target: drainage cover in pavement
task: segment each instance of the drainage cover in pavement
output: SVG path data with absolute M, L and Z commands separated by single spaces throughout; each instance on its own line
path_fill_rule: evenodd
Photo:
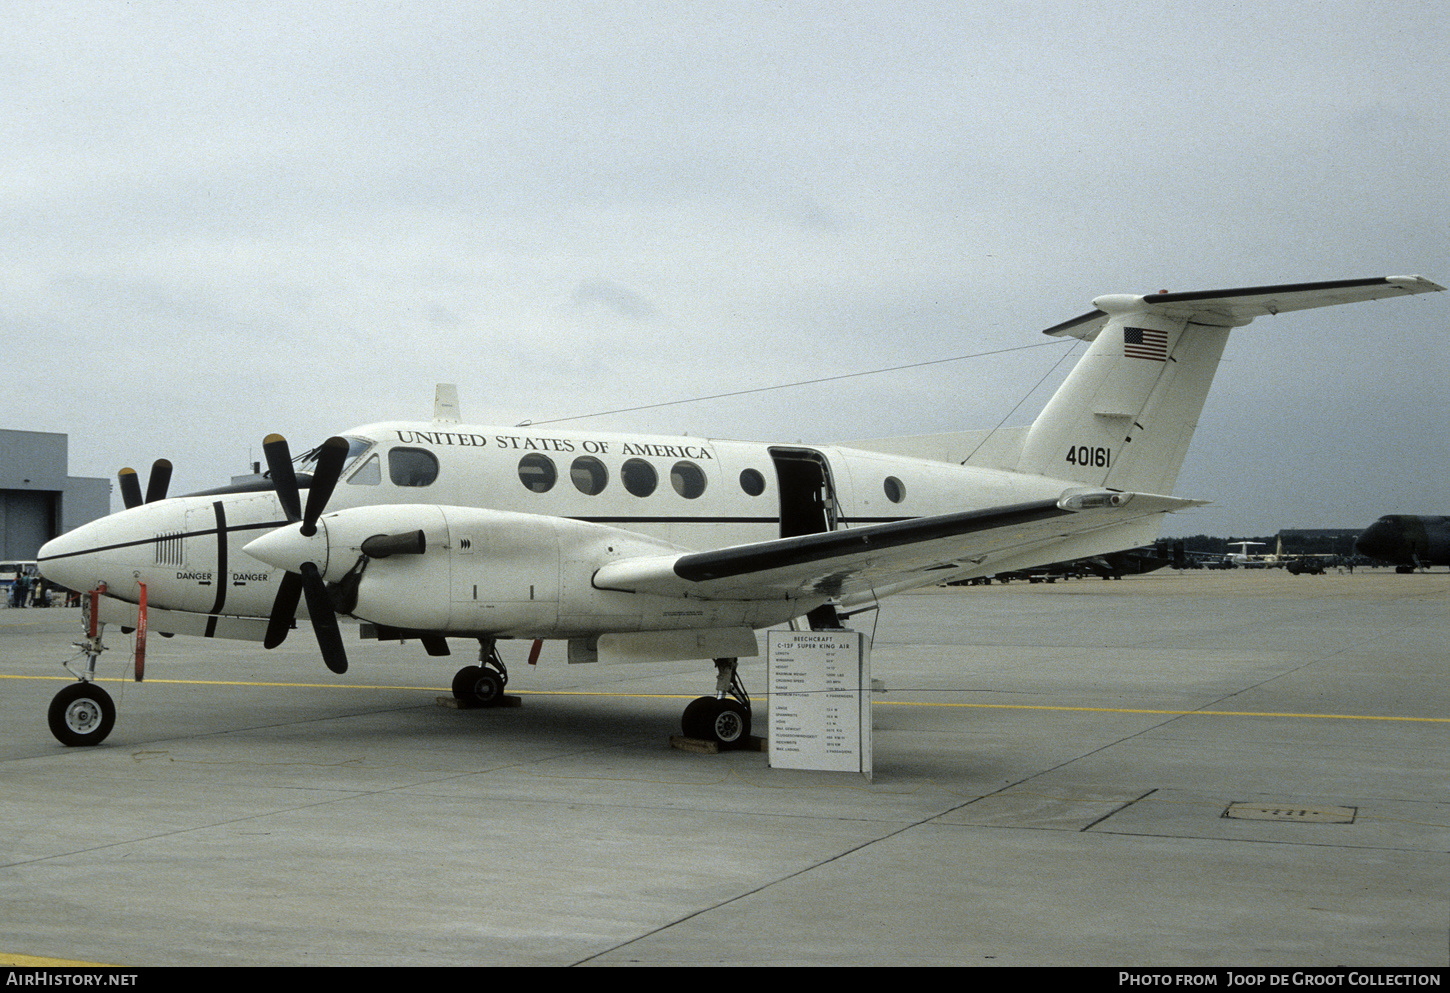
M 1236 803 L 1229 804 L 1222 817 L 1237 819 L 1291 821 L 1319 823 L 1353 823 L 1358 808 L 1332 806 L 1316 807 L 1288 804 L 1258 803 Z

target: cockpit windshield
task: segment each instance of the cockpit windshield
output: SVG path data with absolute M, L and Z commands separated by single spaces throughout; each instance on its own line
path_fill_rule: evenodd
M 369 450 L 375 443 L 372 439 L 360 437 L 349 436 L 345 438 L 349 445 L 347 455 L 341 475 L 345 477 L 361 456 Z M 322 447 L 320 445 L 304 453 L 298 459 L 297 472 L 311 474 L 315 472 L 317 463 Z
M 225 494 L 272 491 L 274 486 L 269 473 L 263 465 L 258 465 L 256 474 L 241 478 L 227 485 L 186 494 L 190 496 L 209 496 Z M 294 459 L 299 487 L 309 487 L 323 446 L 318 446 Z M 342 474 L 343 477 L 358 464 L 358 460 L 372 449 L 376 443 L 373 439 L 361 437 L 346 437 L 349 447 Z

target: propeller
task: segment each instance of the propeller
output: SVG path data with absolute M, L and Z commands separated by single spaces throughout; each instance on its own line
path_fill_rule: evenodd
M 269 650 L 281 644 L 293 623 L 301 595 L 306 595 L 311 622 L 324 660 L 331 671 L 341 674 L 347 671 L 347 659 L 336 617 L 321 571 L 316 562 L 302 561 L 299 572 L 285 571 L 276 595 L 263 643 Z M 271 434 L 264 440 L 263 449 L 278 498 L 289 522 L 301 522 L 300 533 L 309 538 L 317 533 L 317 521 L 331 496 L 345 464 L 349 446 L 347 440 L 333 436 L 321 445 L 306 504 L 303 508 L 288 445 L 280 434 Z
M 118 476 L 124 507 L 129 510 L 144 503 L 150 503 L 165 499 L 171 478 L 173 467 L 171 461 L 164 459 L 158 459 L 153 463 L 144 500 L 141 491 L 137 471 L 129 467 L 120 469 Z

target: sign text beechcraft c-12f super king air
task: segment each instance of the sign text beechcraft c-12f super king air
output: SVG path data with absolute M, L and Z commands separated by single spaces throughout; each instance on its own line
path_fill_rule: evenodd
M 454 695 L 485 705 L 501 698 L 508 675 L 495 648 L 498 639 L 567 639 L 569 661 L 715 659 L 716 690 L 685 708 L 685 733 L 729 744 L 748 734 L 751 710 L 734 661 L 757 653 L 756 630 L 806 617 L 814 627 L 839 627 L 841 616 L 904 590 L 1133 548 L 1154 541 L 1166 513 L 1200 502 L 1170 496 L 1231 328 L 1284 311 L 1444 290 L 1426 278 L 1408 276 L 1195 292 L 1100 296 L 1091 312 L 1047 331 L 1086 340 L 1088 349 L 1031 426 L 818 446 L 464 425 L 442 391 L 434 422 L 368 424 L 327 440 L 295 469 L 285 441 L 273 434 L 264 445 L 271 481 L 167 499 L 154 469 L 150 499 L 143 503 L 134 472 L 121 478 L 127 509 L 55 538 L 37 556 L 44 577 L 87 596 L 86 670 L 50 704 L 50 727 L 65 744 L 96 744 L 114 725 L 115 705 L 94 679 L 104 622 L 137 629 L 139 667 L 145 630 L 280 644 L 300 614 L 309 618 L 324 660 L 337 673 L 348 665 L 337 617 L 353 617 L 379 638 L 417 638 L 432 655 L 448 654 L 448 638 L 477 639 L 481 661 L 454 677 Z

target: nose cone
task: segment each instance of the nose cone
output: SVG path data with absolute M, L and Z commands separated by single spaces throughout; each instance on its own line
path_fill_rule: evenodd
M 57 537 L 42 545 L 37 555 L 38 571 L 47 581 L 77 591 L 86 591 L 93 588 L 100 571 L 99 555 L 93 551 L 96 543 L 90 539 L 88 534 L 92 526 L 87 525 Z
M 1356 539 L 1355 548 L 1356 552 L 1369 558 L 1390 562 L 1402 561 L 1408 559 L 1408 541 L 1398 517 L 1388 516 L 1380 519 L 1370 526 Z
M 90 523 L 59 536 L 44 544 L 37 554 L 38 571 L 46 580 L 76 591 L 88 591 L 103 583 L 114 589 L 122 585 L 123 574 L 118 571 L 119 561 L 133 536 L 132 522 L 119 520 L 128 516 L 126 511 Z
M 119 512 L 89 523 L 57 537 L 43 545 L 37 555 L 38 568 L 44 579 L 83 593 L 104 583 L 111 595 L 133 599 L 139 582 L 147 582 L 170 557 L 180 555 L 186 508 L 175 505 L 180 501 L 164 501 Z
M 302 535 L 300 523 L 278 528 L 255 539 L 243 547 L 243 551 L 257 560 L 292 573 L 300 573 L 302 562 L 310 562 L 317 566 L 321 573 L 326 574 L 329 557 L 329 547 L 326 523 L 320 520 L 316 524 L 316 533 L 310 536 Z

